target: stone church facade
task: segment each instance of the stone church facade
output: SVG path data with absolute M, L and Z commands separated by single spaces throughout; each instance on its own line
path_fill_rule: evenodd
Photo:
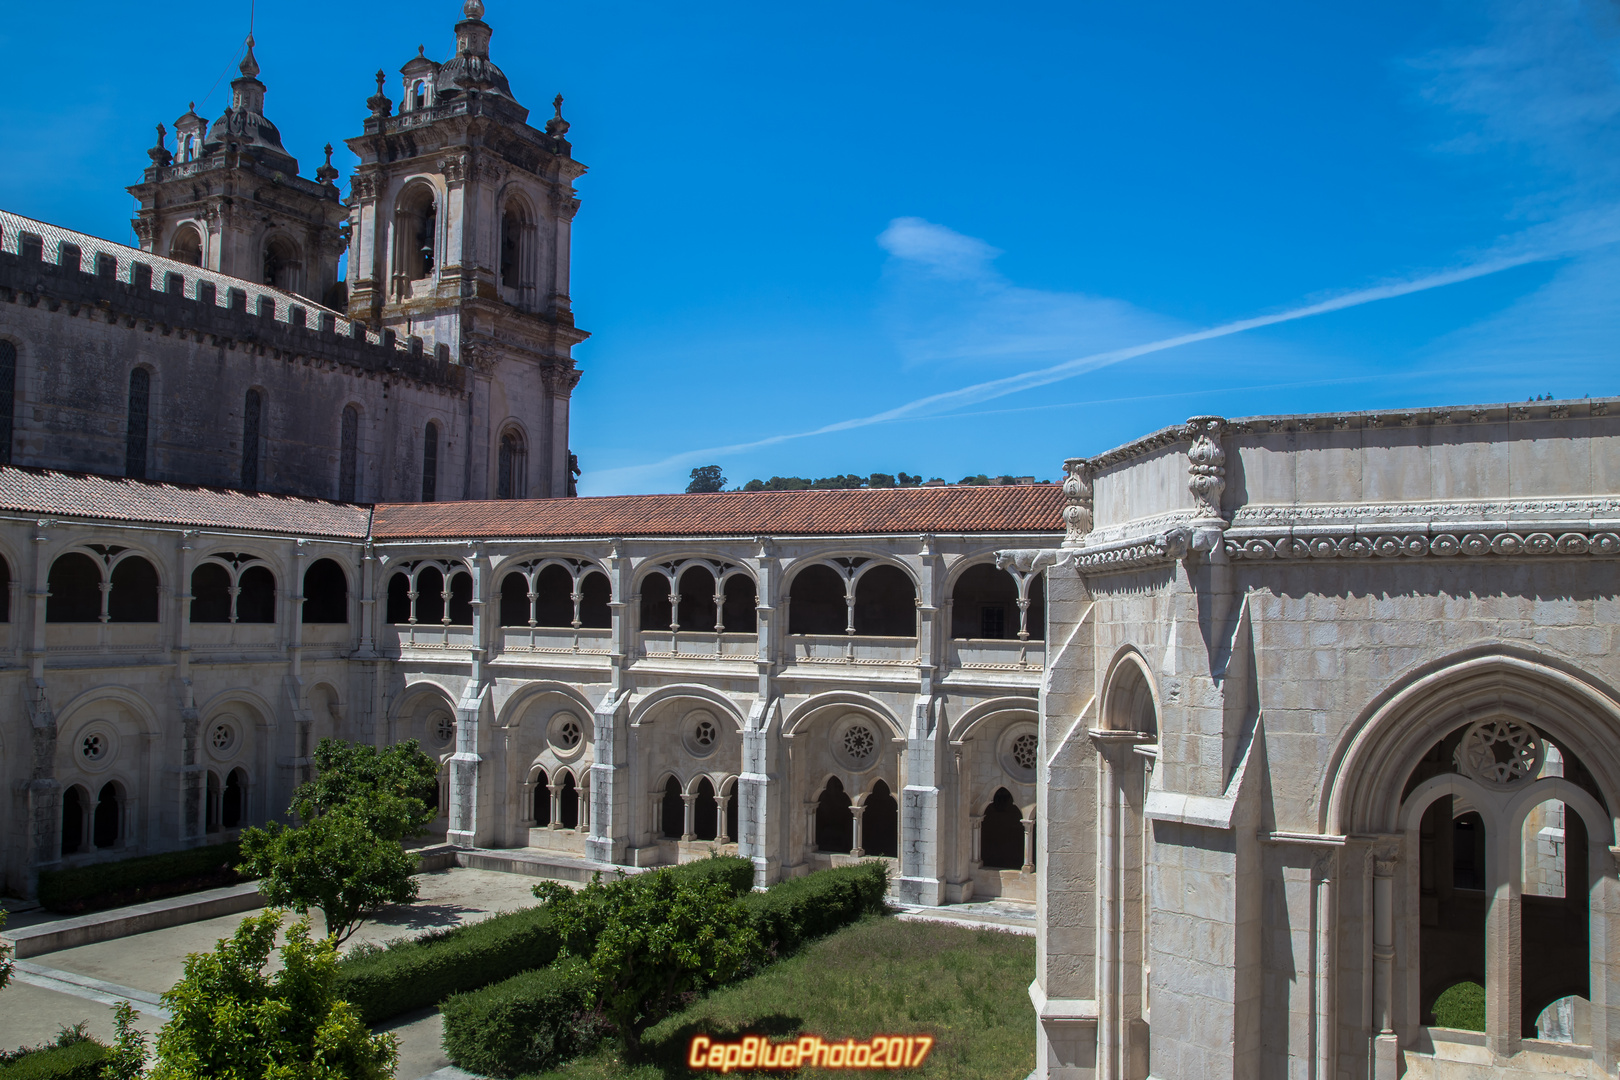
M 1620 402 L 1613 399 L 1232 420 L 1203 416 L 1096 457 L 1066 463 L 1065 543 L 1052 550 L 1003 552 L 1003 565 L 1047 572 L 1052 656 L 1042 687 L 1039 864 L 1039 1075 L 1056 1078 L 1613 1076 L 1620 1053 L 1615 816 L 1620 789 Z M 1437 999 L 1461 982 L 1485 987 L 1484 1032 L 1437 1027 Z
M 589 335 L 574 326 L 569 289 L 570 224 L 579 204 L 572 184 L 586 169 L 573 159 L 559 97 L 543 129 L 534 127 L 489 53 L 492 32 L 475 0 L 455 28 L 455 54 L 442 64 L 418 55 L 403 65 L 400 110 L 379 84 L 352 148 L 361 160 L 343 201 L 330 157 L 306 180 L 265 113 L 266 88 L 250 37 L 228 108 L 211 126 L 190 108 L 154 146 L 141 182 L 128 189 L 138 201 L 136 249 L 7 213 L 0 221 L 0 461 L 186 484 L 206 484 L 354 502 L 550 497 L 573 494 L 568 402 L 580 375 L 570 350 Z M 348 249 L 347 281 L 338 279 L 339 258 Z

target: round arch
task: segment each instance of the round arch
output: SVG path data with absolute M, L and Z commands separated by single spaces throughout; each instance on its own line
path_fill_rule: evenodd
M 1038 720 L 1039 703 L 1037 697 L 1007 696 L 982 701 L 969 708 L 951 725 L 949 738 L 954 742 L 959 742 L 971 736 L 975 729 L 986 722 L 1014 715 L 1021 719 Z
M 673 684 L 655 690 L 631 709 L 629 718 L 630 726 L 635 727 L 657 722 L 651 715 L 659 705 L 678 699 L 694 699 L 723 710 L 739 732 L 745 729 L 746 717 L 728 697 L 712 688 L 697 684 Z
M 821 718 L 821 714 L 834 709 L 852 709 L 870 714 L 875 719 L 887 725 L 893 738 L 905 738 L 907 733 L 898 720 L 885 705 L 872 696 L 853 691 L 832 691 L 816 695 L 797 706 L 783 718 L 781 734 L 786 737 L 791 737 L 801 728 L 807 727 Z
M 525 714 L 534 703 L 543 697 L 556 695 L 564 698 L 588 717 L 594 717 L 595 706 L 583 692 L 570 684 L 553 681 L 537 681 L 526 683 L 505 700 L 497 711 L 496 726 L 502 728 L 520 727 Z

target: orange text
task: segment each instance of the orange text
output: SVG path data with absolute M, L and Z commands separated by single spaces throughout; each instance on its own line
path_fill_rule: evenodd
M 829 1042 L 817 1035 L 804 1035 L 792 1041 L 773 1042 L 761 1036 L 750 1035 L 733 1042 L 718 1042 L 703 1034 L 692 1037 L 687 1065 L 694 1070 L 711 1070 L 728 1073 L 734 1070 L 785 1070 L 811 1066 L 832 1069 L 896 1069 L 921 1067 L 936 1040 L 930 1035 L 894 1036 L 877 1035 L 866 1041 L 848 1040 Z

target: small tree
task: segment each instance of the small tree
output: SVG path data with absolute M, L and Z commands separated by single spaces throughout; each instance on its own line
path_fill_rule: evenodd
M 585 947 L 597 994 L 597 1010 L 615 1026 L 630 1053 L 639 1053 L 643 1032 L 678 1007 L 691 992 L 731 980 L 758 955 L 759 939 L 751 921 L 723 882 L 656 873 L 603 885 L 598 877 L 572 896 L 552 888 L 542 897 L 555 913 L 555 925 L 571 950 Z
M 323 737 L 313 755 L 316 777 L 296 789 L 291 810 L 305 821 L 343 809 L 355 815 L 377 836 L 398 842 L 419 835 L 436 814 L 426 801 L 435 793 L 439 765 L 412 739 L 383 748 Z
M 269 976 L 263 971 L 283 916 L 275 911 L 245 919 L 232 938 L 218 942 L 213 952 L 188 955 L 182 979 L 161 998 L 173 1014 L 157 1036 L 153 1080 L 390 1080 L 397 1057 L 396 1037 L 371 1034 L 353 1007 L 335 997 L 337 954 L 334 940 L 311 941 L 307 919 L 290 925 L 285 943 L 279 951 L 282 968 Z
M 722 473 L 721 467 L 717 465 L 708 465 L 692 469 L 690 476 L 690 482 L 686 489 L 686 493 L 706 493 L 719 492 L 723 489 L 727 479 Z
M 147 1057 L 146 1037 L 135 1025 L 136 1010 L 126 1001 L 119 1001 L 113 1006 L 115 1033 L 115 1041 L 103 1061 L 99 1080 L 141 1080 Z
M 11 947 L 0 941 L 0 989 L 4 988 L 10 981 L 13 969 L 13 962 L 11 954 Z M 0 930 L 4 927 L 7 914 L 4 909 L 0 909 Z
M 259 889 L 269 905 L 292 908 L 305 915 L 312 906 L 322 911 L 328 932 L 340 945 L 377 909 L 391 904 L 408 903 L 417 897 L 415 858 L 394 839 L 378 836 L 357 813 L 345 807 L 315 818 L 293 829 L 274 822 L 263 829 L 245 829 L 241 837 L 242 873 L 259 877 Z

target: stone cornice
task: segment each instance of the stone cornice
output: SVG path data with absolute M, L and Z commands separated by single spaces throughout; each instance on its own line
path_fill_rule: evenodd
M 1191 528 L 1178 526 L 1159 533 L 1135 536 L 1109 543 L 1064 550 L 1065 557 L 1058 565 L 1072 565 L 1080 573 L 1131 569 L 1161 563 L 1171 562 L 1187 554 L 1191 547 L 1193 536 Z

